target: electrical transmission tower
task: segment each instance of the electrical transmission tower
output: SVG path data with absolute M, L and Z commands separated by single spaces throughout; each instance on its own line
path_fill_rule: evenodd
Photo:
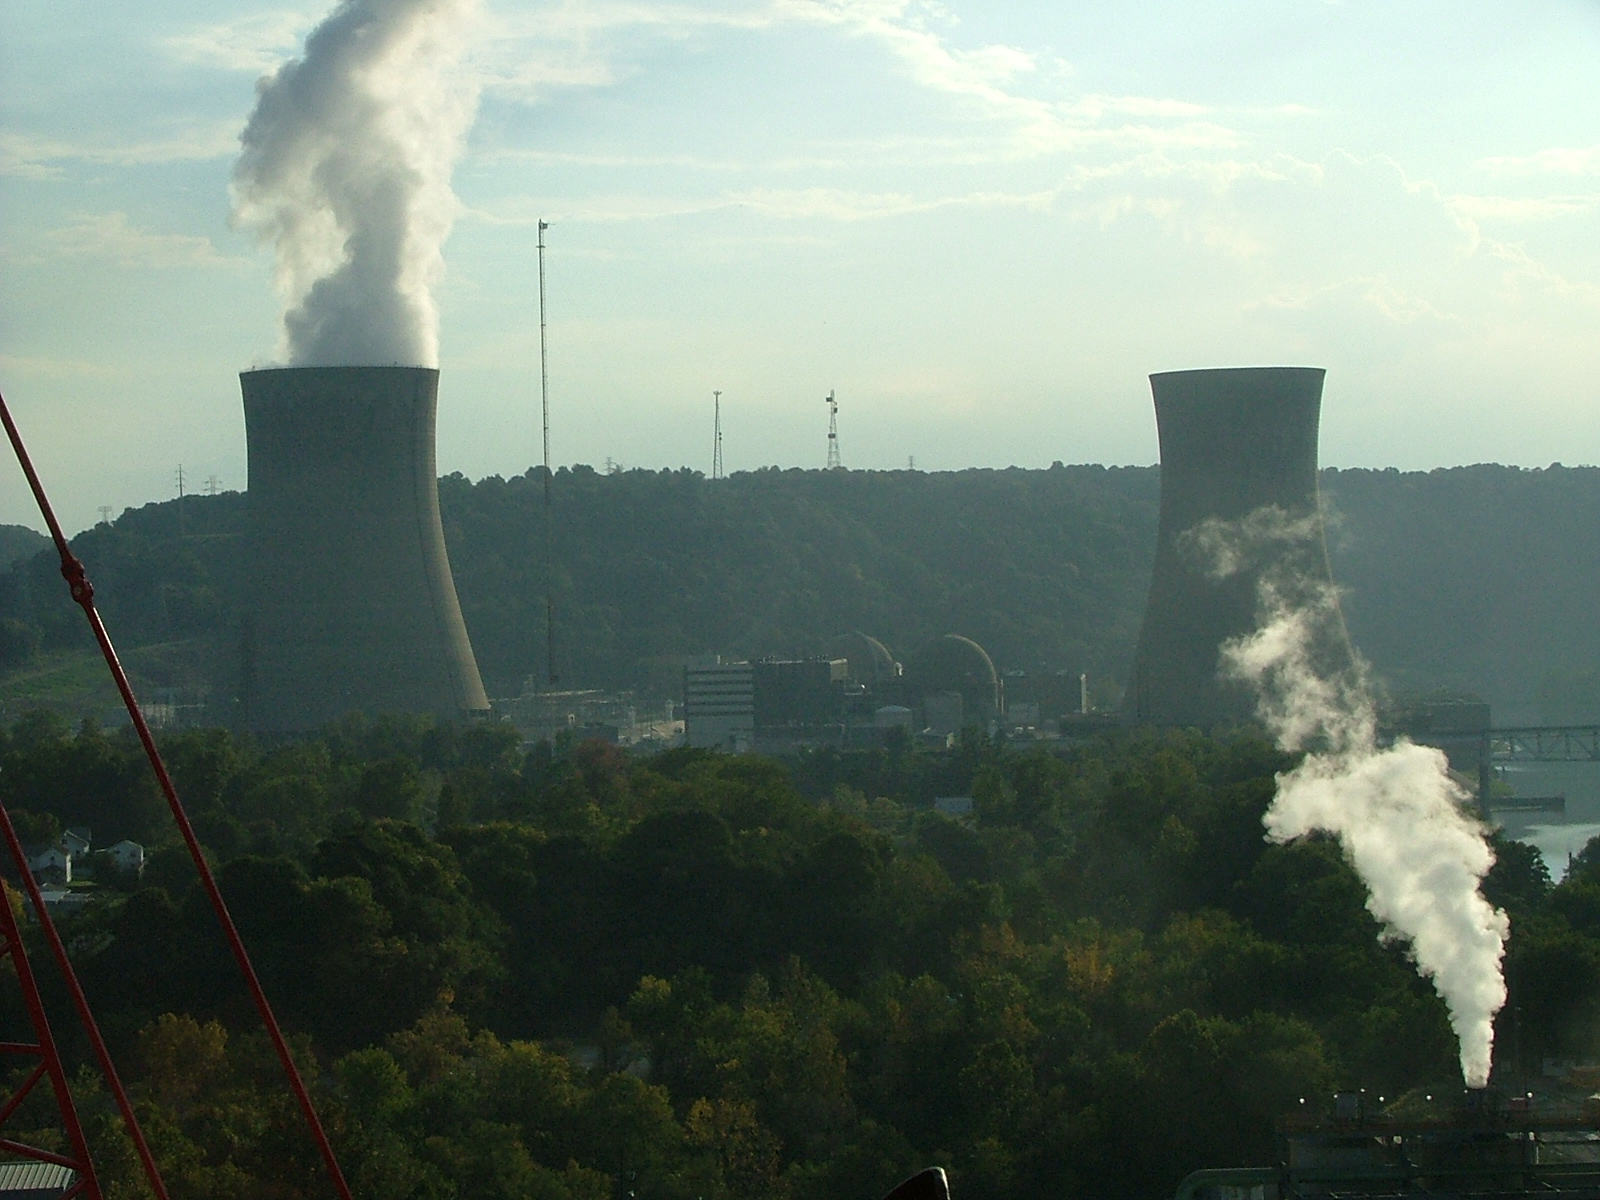
M 722 437 L 722 433 L 720 421 L 720 390 L 714 390 L 714 444 L 712 470 L 712 479 L 721 479 L 724 475 Z
M 208 476 L 205 482 L 205 490 L 207 495 L 214 496 L 220 493 L 222 489 L 222 481 L 217 475 L 213 474 Z
M 840 469 L 842 465 L 839 450 L 837 430 L 837 412 L 838 406 L 834 393 L 831 389 L 825 400 L 829 407 L 829 425 L 827 447 L 827 469 Z

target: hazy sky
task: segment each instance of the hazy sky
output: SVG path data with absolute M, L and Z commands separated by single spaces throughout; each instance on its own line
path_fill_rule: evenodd
M 1231 4 L 804 0 L 554 3 L 487 0 L 469 58 L 483 97 L 454 187 L 461 203 L 442 282 L 440 469 L 509 475 L 534 461 L 538 394 L 535 221 L 547 218 L 553 449 L 557 462 L 710 468 L 712 389 L 722 389 L 727 468 L 823 465 L 829 389 L 838 391 L 844 464 L 871 468 L 1155 461 L 1147 373 L 1186 367 L 1264 364 L 1327 366 L 1322 461 L 1413 468 L 1491 460 L 1530 464 L 1600 462 L 1600 4 L 1279 0 Z M 240 0 L 8 0 L 0 9 L 0 381 L 70 527 L 171 492 L 180 462 L 193 488 L 246 483 L 238 370 L 273 361 L 280 326 L 271 255 L 229 224 L 229 181 L 257 79 L 293 54 L 327 7 L 293 10 Z M 38 524 L 14 469 L 0 464 L 0 521 Z

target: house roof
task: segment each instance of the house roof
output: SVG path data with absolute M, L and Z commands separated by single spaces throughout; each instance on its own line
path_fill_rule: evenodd
M 0 1197 L 12 1200 L 57 1197 L 76 1181 L 76 1173 L 68 1168 L 55 1164 L 33 1161 L 15 1161 L 0 1164 Z

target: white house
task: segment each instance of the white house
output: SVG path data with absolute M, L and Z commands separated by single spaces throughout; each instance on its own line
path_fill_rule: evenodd
M 73 878 L 73 853 L 64 846 L 59 844 L 43 849 L 29 858 L 28 865 L 35 878 L 42 883 L 70 884 Z
M 104 852 L 119 872 L 141 876 L 145 861 L 145 850 L 141 844 L 125 839 L 113 845 Z

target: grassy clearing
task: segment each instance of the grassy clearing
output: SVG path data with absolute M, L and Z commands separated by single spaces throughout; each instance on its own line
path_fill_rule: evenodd
M 45 653 L 29 665 L 0 676 L 0 720 L 9 721 L 31 710 L 51 710 L 75 722 L 89 716 L 108 724 L 119 720 L 123 705 L 99 650 L 88 649 Z M 136 695 L 143 705 L 172 699 L 176 692 L 190 702 L 202 693 L 217 694 L 210 684 L 218 675 L 225 648 L 217 638 L 194 638 L 118 651 Z

